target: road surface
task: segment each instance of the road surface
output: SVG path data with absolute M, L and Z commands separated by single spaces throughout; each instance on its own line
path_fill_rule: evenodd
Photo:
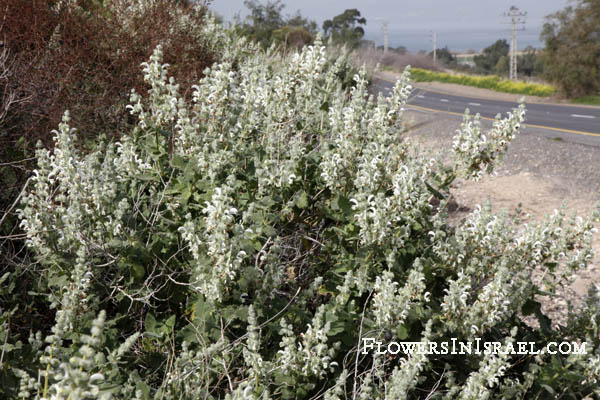
M 594 139 L 595 143 L 600 143 L 600 107 L 580 107 L 576 106 L 532 103 L 526 103 L 526 126 L 549 129 L 555 131 L 587 136 Z M 519 104 L 512 102 L 459 96 L 423 89 L 415 88 L 412 93 L 407 103 L 407 108 L 411 108 L 440 111 L 455 114 L 464 114 L 465 109 L 469 109 L 473 116 L 477 113 L 486 118 L 494 118 L 500 113 L 503 117 Z M 386 80 L 375 79 L 373 83 L 374 89 L 388 96 L 393 89 L 394 84 Z

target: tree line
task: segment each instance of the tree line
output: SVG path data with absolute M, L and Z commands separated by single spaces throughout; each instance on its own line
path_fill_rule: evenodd
M 556 85 L 564 95 L 571 98 L 583 96 L 600 94 L 600 0 L 575 0 L 572 4 L 562 10 L 547 16 L 540 37 L 545 46 L 542 50 L 528 46 L 517 58 L 517 68 L 520 76 L 542 78 Z M 479 74 L 494 74 L 507 77 L 509 70 L 509 43 L 504 39 L 499 39 L 473 58 L 474 67 L 470 68 L 458 65 L 457 59 L 447 48 L 437 49 L 437 59 L 450 68 L 467 69 Z
M 546 47 L 538 50 L 528 45 L 517 57 L 517 67 L 520 76 L 541 78 L 553 83 L 568 97 L 596 95 L 600 92 L 600 11 L 600 0 L 575 0 L 572 5 L 547 17 L 540 36 Z M 261 44 L 265 48 L 274 43 L 289 48 L 298 49 L 314 40 L 320 29 L 316 22 L 302 16 L 299 12 L 288 17 L 283 14 L 284 5 L 281 0 L 269 1 L 263 3 L 258 0 L 247 0 L 244 2 L 250 13 L 245 19 L 238 18 L 237 30 L 243 35 Z M 450 68 L 481 74 L 493 74 L 507 77 L 509 70 L 509 42 L 505 39 L 499 39 L 473 58 L 474 67 L 460 65 L 456 57 L 447 47 L 437 49 L 437 60 Z M 338 15 L 324 21 L 321 28 L 324 36 L 336 43 L 355 48 L 368 42 L 363 39 L 366 20 L 357 9 L 348 9 Z M 389 50 L 401 54 L 406 53 L 406 47 L 389 48 Z
M 283 15 L 284 4 L 280 0 L 270 1 L 263 3 L 257 0 L 245 0 L 244 3 L 250 14 L 243 20 L 238 13 L 236 28 L 239 33 L 260 44 L 267 49 L 271 44 L 282 45 L 286 48 L 297 49 L 313 42 L 319 30 L 316 22 L 302 16 L 299 11 L 292 15 Z M 324 21 L 322 28 L 324 36 L 335 43 L 344 44 L 352 48 L 357 47 L 365 33 L 363 27 L 367 22 L 358 9 L 347 9 L 342 13 Z

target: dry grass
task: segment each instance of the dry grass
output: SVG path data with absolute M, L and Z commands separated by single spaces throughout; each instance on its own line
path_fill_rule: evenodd
M 208 42 L 201 33 L 206 8 L 194 8 L 184 2 L 157 0 L 137 13 L 131 12 L 131 0 L 74 1 L 58 9 L 54 0 L 0 0 L 1 17 L 0 22 L 0 230 L 0 238 L 17 229 L 17 220 L 13 213 L 5 219 L 35 165 L 34 151 L 38 140 L 46 147 L 53 146 L 52 131 L 57 128 L 65 110 L 69 110 L 72 118 L 71 125 L 77 128 L 78 142 L 83 145 L 94 142 L 101 135 L 111 139 L 116 138 L 135 123 L 126 109 L 132 87 L 142 94 L 148 90 L 143 78 L 141 63 L 146 61 L 158 43 L 163 45 L 165 61 L 172 66 L 169 72 L 181 85 L 183 94 L 189 96 L 184 89 L 198 82 L 207 66 L 211 65 L 215 57 Z M 14 254 L 18 253 L 22 242 L 9 243 L 0 241 L 0 265 L 10 265 Z
M 50 132 L 57 127 L 65 110 L 70 110 L 74 126 L 90 140 L 102 133 L 118 132 L 125 128 L 120 121 L 127 121 L 125 108 L 132 88 L 142 93 L 146 90 L 140 64 L 148 59 L 153 50 L 159 43 L 163 44 L 166 62 L 172 65 L 170 72 L 184 88 L 201 79 L 203 69 L 212 64 L 213 56 L 207 45 L 198 34 L 203 20 L 204 12 L 187 5 L 166 0 L 160 0 L 136 14 L 132 12 L 128 0 L 109 0 L 102 2 L 77 1 L 76 5 L 55 9 L 50 0 L 0 0 L 3 17 L 0 27 L 0 35 L 5 49 L 11 57 L 12 75 L 11 81 L 0 81 L 0 92 L 13 93 L 13 101 L 2 122 L 3 134 L 1 145 L 4 149 L 13 148 L 19 139 L 31 144 L 41 140 L 48 146 L 52 145 Z M 180 15 L 186 15 L 190 22 L 186 25 L 177 23 Z

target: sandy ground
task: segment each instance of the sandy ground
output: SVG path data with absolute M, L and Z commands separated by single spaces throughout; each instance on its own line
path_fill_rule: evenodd
M 539 220 L 565 204 L 568 210 L 584 217 L 590 214 L 600 199 L 600 138 L 594 142 L 571 134 L 526 127 L 514 141 L 496 175 L 485 178 L 478 182 L 460 180 L 455 183 L 452 192 L 460 208 L 455 217 L 460 219 L 479 204 L 491 202 L 494 211 L 504 210 L 511 212 L 521 205 L 522 210 L 533 220 Z M 435 112 L 422 112 L 408 109 L 405 116 L 409 139 L 436 153 L 447 154 L 456 131 L 460 127 L 461 117 Z M 574 282 L 569 289 L 552 300 L 542 299 L 543 308 L 549 312 L 555 324 L 565 323 L 568 308 L 577 309 L 591 284 L 600 285 L 600 234 L 596 234 L 593 243 L 596 255 L 589 268 L 573 276 Z M 487 91 L 486 96 L 497 96 L 495 92 Z M 491 126 L 491 122 L 483 121 L 484 126 Z M 466 94 L 462 86 L 459 94 Z M 575 306 L 568 306 L 569 301 Z M 600 224 L 595 225 L 600 229 Z

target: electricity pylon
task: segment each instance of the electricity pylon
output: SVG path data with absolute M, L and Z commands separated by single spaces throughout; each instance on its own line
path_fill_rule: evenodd
M 383 45 L 384 49 L 384 54 L 388 52 L 389 40 L 389 28 L 388 30 L 389 21 L 381 18 L 378 18 L 375 20 L 381 22 L 384 37 L 384 41 Z
M 387 53 L 388 49 L 389 41 L 388 22 L 389 21 L 383 21 L 382 23 L 382 27 L 384 35 L 384 54 Z
M 437 59 L 437 33 L 433 31 L 430 33 L 432 34 L 433 52 L 433 61 L 434 65 L 436 65 Z
M 511 33 L 510 56 L 510 71 L 509 76 L 511 80 L 517 80 L 517 31 L 525 30 L 525 17 L 527 13 L 522 11 L 515 6 L 511 6 L 508 12 L 503 13 L 504 17 L 508 18 L 510 21 L 505 23 L 511 24 Z

